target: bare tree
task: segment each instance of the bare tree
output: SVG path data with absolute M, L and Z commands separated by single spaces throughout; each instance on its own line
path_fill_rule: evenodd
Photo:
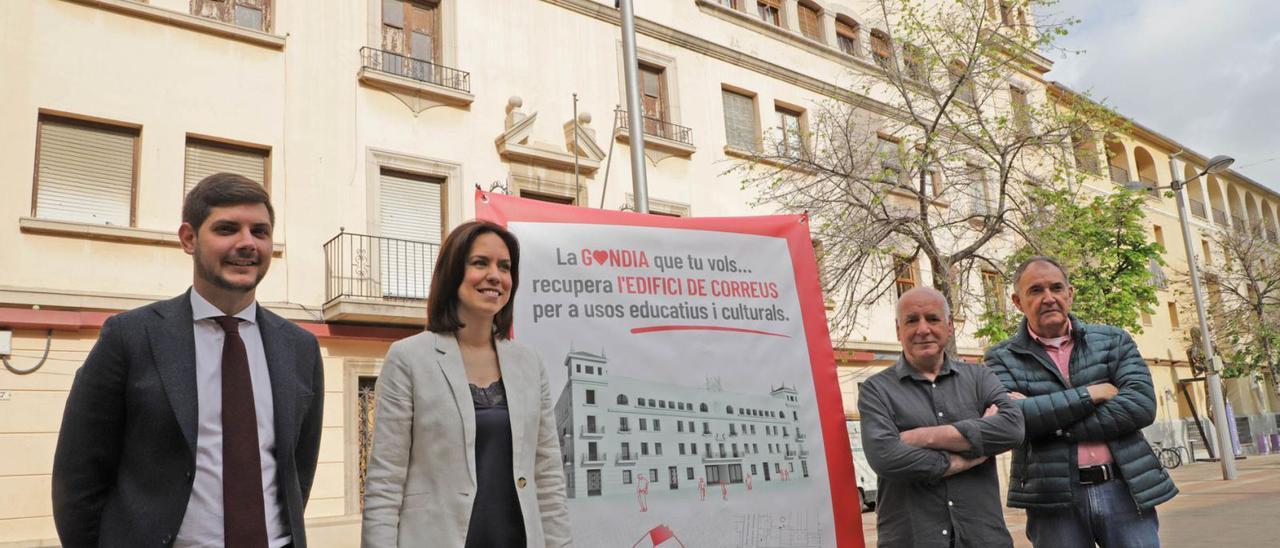
M 1003 272 L 1009 243 L 1020 239 L 1022 221 L 1035 217 L 1023 190 L 1029 185 L 1056 188 L 1078 187 L 1084 177 L 1097 175 L 1096 143 L 1087 136 L 1101 134 L 1115 122 L 1103 107 L 1072 94 L 1056 94 L 1039 79 L 1050 63 L 1042 55 L 1074 20 L 1032 22 L 1028 12 L 1051 1 L 1031 0 L 998 3 L 982 0 L 927 2 L 916 0 L 880 0 L 866 24 L 879 20 L 864 62 L 853 62 L 852 85 L 810 110 L 807 132 L 780 111 L 778 124 L 760 151 L 738 166 L 762 203 L 810 215 L 813 235 L 820 243 L 824 285 L 838 306 L 830 319 L 837 334 L 846 335 L 859 323 L 858 313 L 898 287 L 897 280 L 916 259 L 928 262 L 933 284 L 957 311 L 983 303 L 975 269 Z
M 1266 229 L 1260 223 L 1248 228 L 1242 227 L 1216 232 L 1212 238 L 1213 246 L 1221 254 L 1206 262 L 1204 279 L 1210 307 L 1209 321 L 1215 347 L 1225 366 L 1224 376 L 1237 377 L 1264 372 L 1271 378 L 1272 388 L 1280 395 L 1280 249 L 1274 229 Z M 1192 297 L 1189 289 L 1179 292 L 1179 300 L 1193 307 Z M 1190 288 L 1187 273 L 1179 272 L 1179 277 L 1187 283 L 1178 286 Z

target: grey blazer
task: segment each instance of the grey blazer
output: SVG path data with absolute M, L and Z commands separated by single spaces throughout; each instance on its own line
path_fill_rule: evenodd
M 369 548 L 406 547 L 464 547 L 476 491 L 474 406 L 458 343 L 453 335 L 424 332 L 392 344 L 377 381 L 374 445 L 367 465 L 362 545 Z M 511 417 L 514 468 L 511 479 L 516 486 L 529 548 L 570 546 L 570 532 L 560 451 L 546 372 L 535 352 L 513 342 L 501 339 L 496 346 Z
M 56 448 L 52 476 L 53 515 L 60 540 L 66 547 L 171 546 L 179 529 L 190 498 L 194 476 L 198 420 L 194 332 L 189 292 L 180 296 L 112 316 L 103 325 L 96 343 L 76 375 L 67 400 Z M 257 316 L 272 385 L 278 489 L 295 547 L 306 547 L 303 513 L 315 473 L 319 449 L 323 403 L 323 367 L 318 343 L 313 335 L 259 305 Z

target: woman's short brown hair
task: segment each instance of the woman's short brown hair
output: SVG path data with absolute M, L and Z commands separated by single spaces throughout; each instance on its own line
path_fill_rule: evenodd
M 511 261 L 510 273 L 511 277 L 510 299 L 494 318 L 495 337 L 506 338 L 511 330 L 515 297 L 519 281 L 519 246 L 516 237 L 503 227 L 489 221 L 469 221 L 459 226 L 449 233 L 441 247 L 433 272 L 428 299 L 427 330 L 435 333 L 454 332 L 464 326 L 457 314 L 458 289 L 463 281 L 469 253 L 475 240 L 483 234 L 492 233 L 501 238 L 507 247 Z

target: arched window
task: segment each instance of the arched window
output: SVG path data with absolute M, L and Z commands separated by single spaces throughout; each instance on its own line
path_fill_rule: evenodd
M 726 414 L 728 414 L 732 415 L 734 411 L 733 410 L 732 406 L 726 406 L 725 410 Z
M 836 17 L 836 25 L 837 43 L 840 50 L 847 54 L 855 56 L 861 57 L 861 46 L 859 36 L 860 30 L 860 26 L 857 22 L 842 15 Z
M 617 397 L 617 404 L 620 405 L 628 405 L 628 399 L 625 395 L 619 394 Z
M 701 402 L 699 411 L 705 413 L 709 411 L 709 409 L 706 403 L 702 403 Z
M 874 62 L 883 69 L 891 71 L 893 69 L 892 60 L 892 44 L 889 35 L 884 31 L 874 28 L 871 32 L 871 51 Z

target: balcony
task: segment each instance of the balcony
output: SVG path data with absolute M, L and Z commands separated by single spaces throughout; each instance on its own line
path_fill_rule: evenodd
M 798 442 L 803 442 L 807 437 L 804 433 L 798 430 L 797 430 L 795 434 L 795 440 Z
M 607 460 L 607 453 L 602 452 L 598 453 L 584 453 L 580 454 L 580 466 L 603 466 Z
M 397 53 L 366 47 L 360 49 L 362 64 L 358 77 L 360 82 L 370 86 L 382 88 L 404 99 L 414 99 L 405 103 L 418 112 L 434 106 L 446 105 L 460 107 L 467 107 L 475 100 L 470 91 L 470 76 L 468 72 Z
M 426 300 L 432 271 L 439 248 L 438 244 L 407 240 L 342 232 L 324 244 L 325 258 L 326 300 L 322 310 L 326 322 L 384 323 L 420 326 L 425 324 Z
M 808 458 L 809 456 L 809 450 L 805 449 L 799 449 L 798 454 L 799 458 L 804 459 Z
M 628 452 L 624 452 L 617 455 L 615 461 L 615 465 L 634 465 L 637 459 L 637 455 L 633 453 Z
M 703 463 L 714 463 L 737 462 L 741 461 L 740 457 L 721 451 L 711 451 L 713 452 L 703 454 L 701 459 Z
M 1122 186 L 1130 181 L 1129 175 L 1127 169 L 1116 165 L 1109 165 L 1109 174 L 1112 182 Z
M 1214 221 L 1217 225 L 1224 227 L 1228 226 L 1228 219 L 1227 215 L 1224 210 L 1216 208 L 1212 208 L 1212 212 Z
M 786 460 L 794 460 L 796 457 L 797 453 L 795 451 L 787 450 L 784 455 Z
M 1198 218 L 1205 219 L 1207 218 L 1207 210 L 1205 205 L 1203 202 L 1193 199 L 1189 199 L 1191 213 Z
M 630 434 L 632 433 L 632 429 L 628 426 L 621 426 L 617 429 L 617 433 L 622 434 Z
M 688 158 L 696 151 L 696 147 L 692 144 L 690 128 L 671 123 L 654 117 L 643 116 L 643 132 L 645 136 L 645 154 L 655 164 L 663 159 L 673 156 Z M 615 110 L 616 123 L 615 138 L 624 143 L 629 143 L 629 120 L 627 110 Z
M 586 439 L 598 439 L 603 437 L 605 432 L 605 428 L 601 426 L 591 428 L 587 425 L 582 425 L 580 428 L 580 437 Z
M 1247 225 L 1243 218 L 1233 215 L 1232 214 L 1231 219 L 1232 225 L 1236 233 L 1244 236 L 1247 232 Z

